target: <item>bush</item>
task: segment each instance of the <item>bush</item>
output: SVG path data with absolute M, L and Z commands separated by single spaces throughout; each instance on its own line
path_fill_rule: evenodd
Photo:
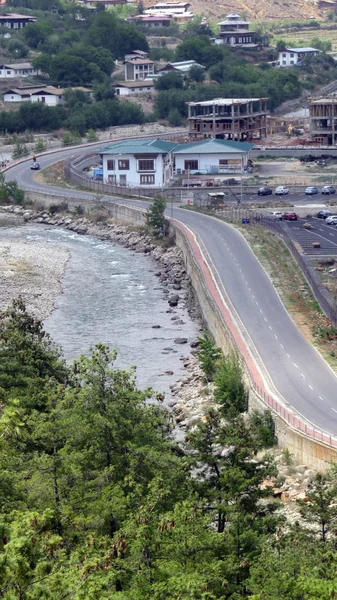
M 275 424 L 271 413 L 269 410 L 262 412 L 255 410 L 253 410 L 250 415 L 251 430 L 254 437 L 258 442 L 259 448 L 269 448 L 273 446 L 277 443 L 277 439 L 275 433 Z
M 220 411 L 225 418 L 234 418 L 240 414 L 248 410 L 248 392 L 243 380 L 243 372 L 237 352 L 233 352 L 222 359 L 218 367 L 215 377 L 215 391 L 214 396 L 220 407 Z

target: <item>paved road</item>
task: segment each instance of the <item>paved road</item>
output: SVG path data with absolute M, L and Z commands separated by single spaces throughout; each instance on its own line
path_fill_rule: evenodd
M 337 230 L 335 226 L 326 224 L 324 220 L 313 217 L 308 217 L 308 218 L 290 222 L 283 222 L 283 226 L 287 228 L 287 232 L 295 241 L 299 243 L 306 254 L 314 257 L 317 256 L 337 256 Z M 314 248 L 313 245 L 314 242 L 320 242 L 320 248 Z M 303 225 L 310 222 L 311 229 L 307 230 Z
M 169 213 L 173 210 L 173 216 L 186 224 L 199 234 L 207 249 L 224 287 L 239 316 L 250 336 L 279 394 L 310 422 L 329 433 L 337 434 L 337 378 L 312 346 L 306 342 L 284 308 L 266 273 L 240 234 L 230 226 L 214 218 L 170 206 Z M 10 169 L 7 178 L 17 178 L 21 187 L 48 190 L 47 186 L 32 181 L 32 176 L 28 162 Z M 65 197 L 92 198 L 93 194 L 68 190 L 61 190 Z M 48 156 L 38 159 L 42 167 L 55 161 L 55 157 Z M 73 149 L 57 155 L 57 161 L 76 153 Z M 144 202 L 131 201 L 144 207 Z M 105 200 L 113 202 L 113 197 Z

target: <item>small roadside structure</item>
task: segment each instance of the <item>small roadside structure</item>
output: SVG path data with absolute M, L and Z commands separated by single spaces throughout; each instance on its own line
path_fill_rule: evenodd
M 304 58 L 310 57 L 314 57 L 318 55 L 321 51 L 318 49 L 310 47 L 298 47 L 296 48 L 287 48 L 283 51 L 279 53 L 279 66 L 284 67 L 296 65 L 300 66 Z

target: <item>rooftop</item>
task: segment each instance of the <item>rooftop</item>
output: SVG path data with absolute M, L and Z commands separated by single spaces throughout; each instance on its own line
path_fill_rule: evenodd
M 254 144 L 243 142 L 239 142 L 228 140 L 217 139 L 213 138 L 214 139 L 208 139 L 201 141 L 178 145 L 174 150 L 174 154 L 217 154 L 222 152 L 225 153 L 242 153 L 249 152 L 253 148 Z
M 148 87 L 154 86 L 153 79 L 149 79 L 147 80 L 131 81 L 127 81 L 117 82 L 114 84 L 116 88 L 117 87 L 135 88 Z
M 228 106 L 240 104 L 246 104 L 252 102 L 258 102 L 261 100 L 266 100 L 269 98 L 241 98 L 237 99 L 229 98 L 217 98 L 215 99 L 206 101 L 194 102 L 188 102 L 187 104 L 190 106 L 206 106 L 219 105 Z
M 2 65 L 5 67 L 10 68 L 15 70 L 20 69 L 31 69 L 33 68 L 31 63 L 29 62 L 25 62 L 21 63 L 15 63 Z
M 32 19 L 37 20 L 35 16 L 29 15 L 23 15 L 16 13 L 5 13 L 1 15 L 0 14 L 0 19 L 3 20 L 7 20 L 8 18 L 15 19 Z
M 177 144 L 157 139 L 140 139 L 138 140 L 125 140 L 120 142 L 116 142 L 107 146 L 103 147 L 99 150 L 100 154 L 155 154 L 165 154 L 173 150 Z
M 149 59 L 133 58 L 131 58 L 129 59 L 124 62 L 129 63 L 136 65 L 147 64 L 154 64 L 154 61 L 153 61 Z
M 310 47 L 298 47 L 296 48 L 286 48 L 286 51 L 291 52 L 297 53 L 306 52 L 321 52 L 318 49 Z

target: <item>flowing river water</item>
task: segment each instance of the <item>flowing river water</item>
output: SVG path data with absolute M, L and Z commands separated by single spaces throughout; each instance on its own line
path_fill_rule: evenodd
M 90 236 L 84 236 L 65 230 L 28 224 L 15 229 L 15 238 L 22 240 L 41 240 L 59 244 L 69 250 L 70 256 L 62 283 L 62 292 L 55 300 L 55 309 L 45 321 L 44 326 L 55 342 L 61 346 L 66 360 L 70 361 L 87 352 L 91 345 L 101 342 L 118 351 L 116 367 L 125 368 L 137 365 L 137 382 L 140 387 L 152 386 L 157 392 L 165 392 L 165 398 L 169 398 L 169 386 L 184 375 L 182 357 L 189 356 L 189 344 L 179 345 L 173 341 L 182 336 L 189 342 L 197 336 L 197 326 L 191 320 L 185 307 L 177 307 L 174 314 L 167 312 L 169 308 L 164 290 L 154 273 L 157 266 L 152 258 Z M 13 235 L 13 228 L 3 228 L 2 234 Z M 179 316 L 179 320 L 172 320 L 172 316 Z M 164 372 L 173 370 L 173 375 Z

